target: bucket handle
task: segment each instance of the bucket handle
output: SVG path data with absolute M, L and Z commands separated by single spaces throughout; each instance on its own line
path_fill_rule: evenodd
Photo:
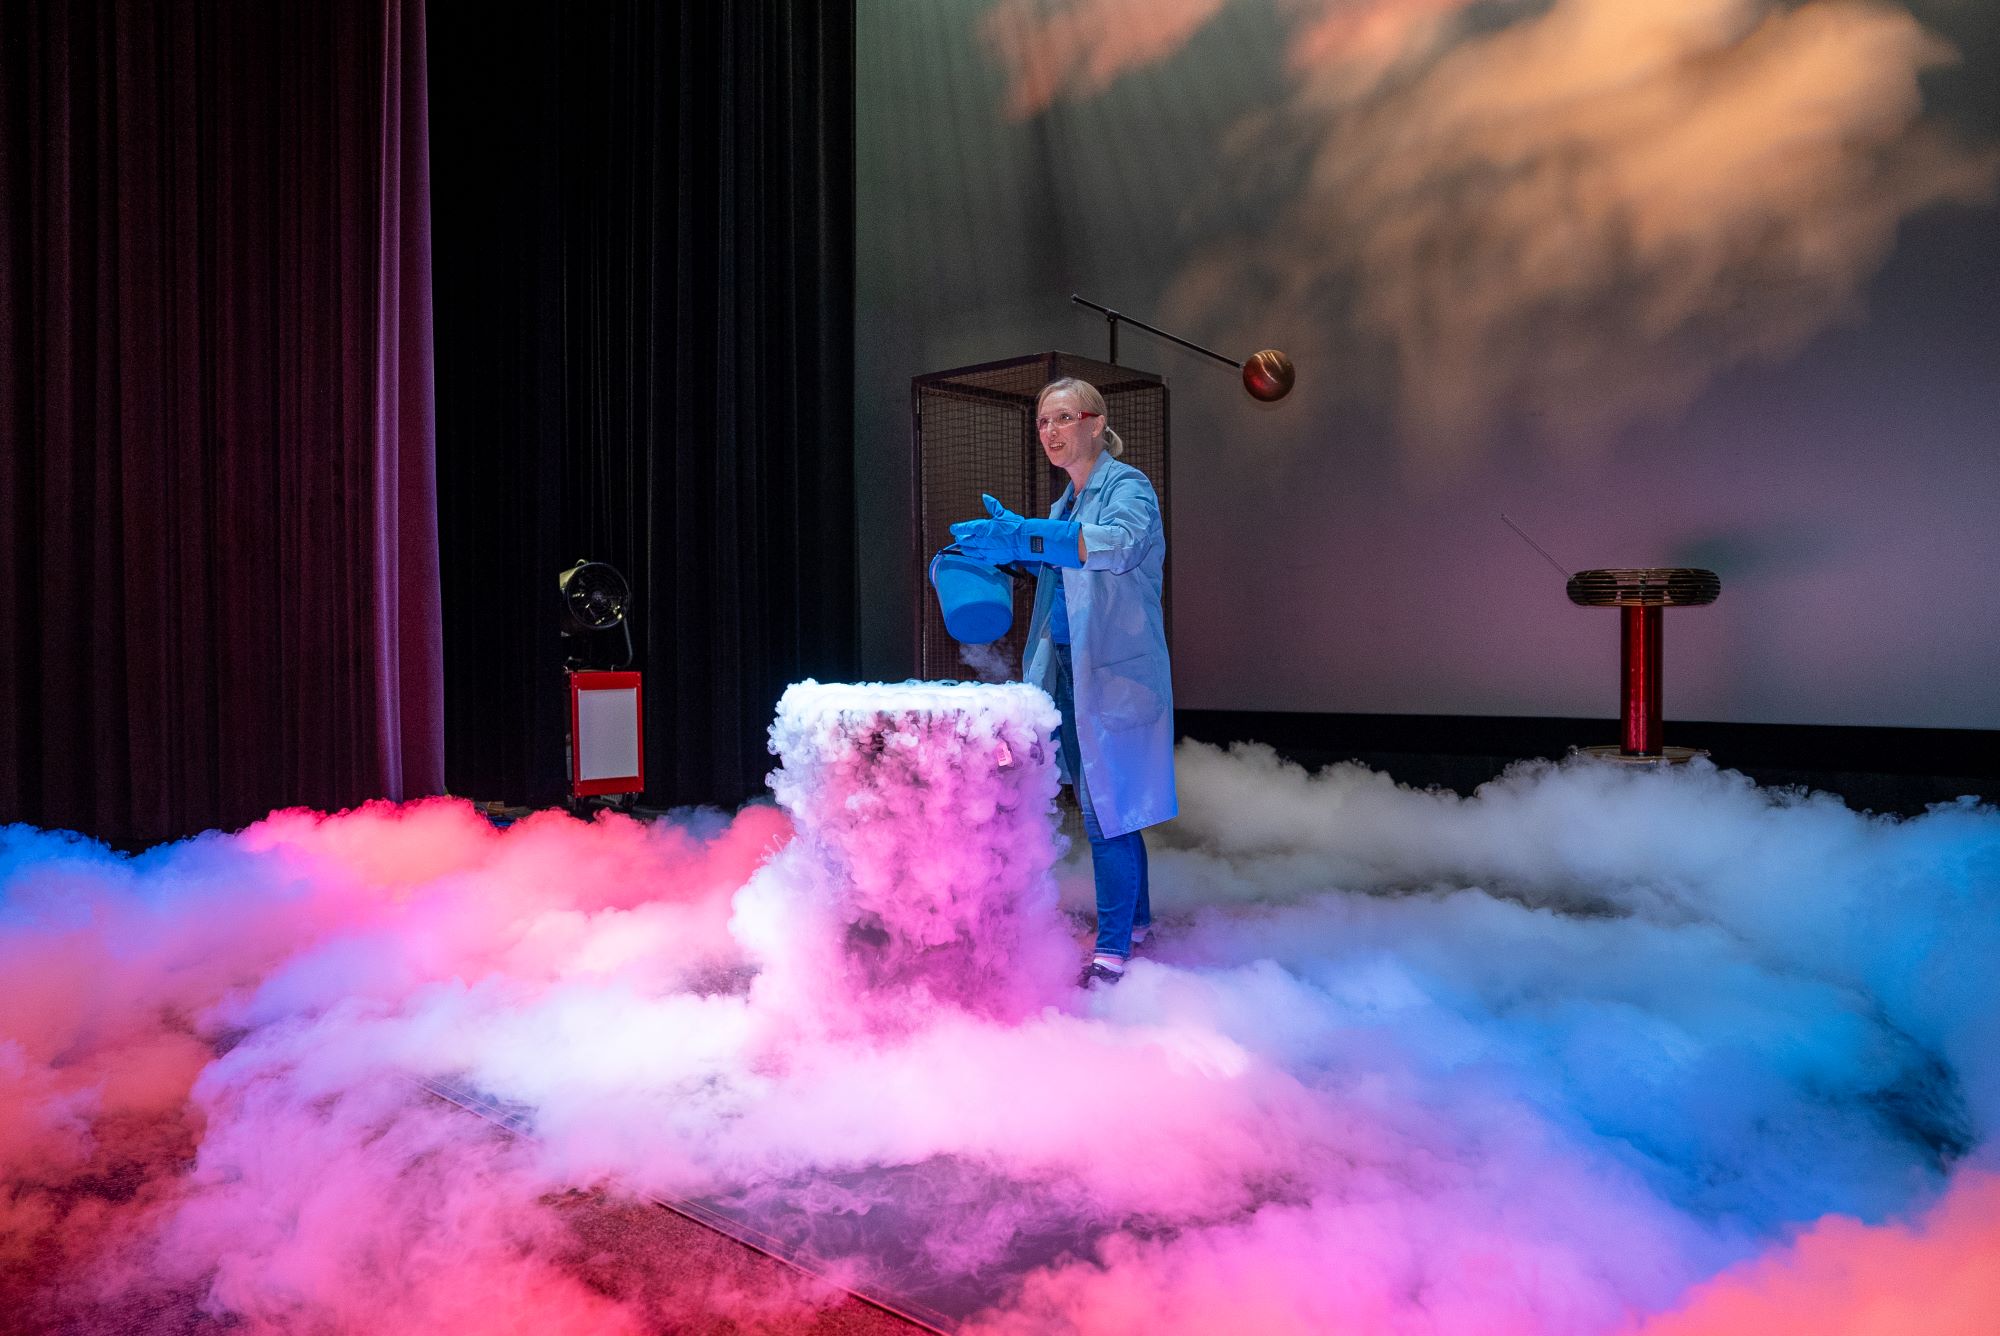
M 1008 562 L 992 568 L 1014 579 L 1031 577 L 1032 573 L 1026 566 L 1017 562 Z M 937 559 L 946 555 L 966 555 L 958 542 L 954 541 L 939 550 L 933 557 L 927 568 L 934 568 Z

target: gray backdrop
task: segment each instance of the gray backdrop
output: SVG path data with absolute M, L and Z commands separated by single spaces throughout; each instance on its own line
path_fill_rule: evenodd
M 858 439 L 866 669 L 876 677 L 909 673 L 908 378 L 919 372 L 1054 348 L 1103 355 L 1103 321 L 1066 301 L 1075 290 L 1238 356 L 1276 345 L 1299 363 L 1299 389 L 1281 405 L 1255 404 L 1227 369 L 1128 329 L 1121 360 L 1166 374 L 1174 396 L 1176 701 L 1185 708 L 1601 716 L 1617 712 L 1615 613 L 1569 606 L 1559 576 L 1500 522 L 1504 510 L 1566 565 L 1707 565 L 1723 577 L 1718 605 L 1666 615 L 1668 716 L 1752 722 L 1999 728 L 2000 418 L 2000 24 L 1991 5 L 1622 0 L 1470 5 L 1458 0 L 1166 0 L 864 4 L 859 29 Z

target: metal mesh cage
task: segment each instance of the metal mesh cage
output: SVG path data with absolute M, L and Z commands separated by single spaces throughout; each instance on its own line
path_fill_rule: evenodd
M 928 680 L 977 678 L 946 629 L 926 573 L 931 556 L 951 542 L 950 523 L 984 516 L 980 494 L 988 492 L 1021 515 L 1044 516 L 1069 480 L 1047 463 L 1033 424 L 1035 399 L 1044 384 L 1071 376 L 1095 384 L 1106 400 L 1109 423 L 1125 443 L 1121 460 L 1145 472 L 1158 494 L 1171 557 L 1168 390 L 1158 375 L 1069 353 L 1052 352 L 919 375 L 911 381 L 915 491 L 917 676 Z M 1015 581 L 1015 617 L 1009 635 L 992 645 L 1018 673 L 1034 592 L 1033 580 Z M 1163 590 L 1163 611 L 1171 640 L 1171 561 Z

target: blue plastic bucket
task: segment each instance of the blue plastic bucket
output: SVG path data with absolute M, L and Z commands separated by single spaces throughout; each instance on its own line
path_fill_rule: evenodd
M 987 563 L 972 559 L 950 546 L 935 555 L 929 567 L 929 578 L 937 595 L 946 627 L 954 639 L 965 645 L 987 644 L 1006 635 L 1013 621 L 1013 579 Z

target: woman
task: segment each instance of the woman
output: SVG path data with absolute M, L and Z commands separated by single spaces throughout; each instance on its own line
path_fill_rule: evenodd
M 1175 816 L 1171 684 L 1161 599 L 1165 542 L 1157 495 L 1143 473 L 1118 459 L 1124 444 L 1107 423 L 1105 399 L 1093 385 L 1068 377 L 1048 384 L 1037 398 L 1036 425 L 1044 452 L 1071 480 L 1045 520 L 1023 518 L 986 496 L 990 518 L 952 525 L 953 536 L 968 555 L 995 563 L 1037 563 L 1037 594 L 1024 650 L 1025 680 L 1049 692 L 1062 716 L 1058 765 L 1063 782 L 1073 784 L 1091 846 L 1097 898 L 1097 942 L 1080 981 L 1085 986 L 1118 982 L 1135 943 L 1143 943 L 1151 928 L 1146 850 L 1140 831 Z

